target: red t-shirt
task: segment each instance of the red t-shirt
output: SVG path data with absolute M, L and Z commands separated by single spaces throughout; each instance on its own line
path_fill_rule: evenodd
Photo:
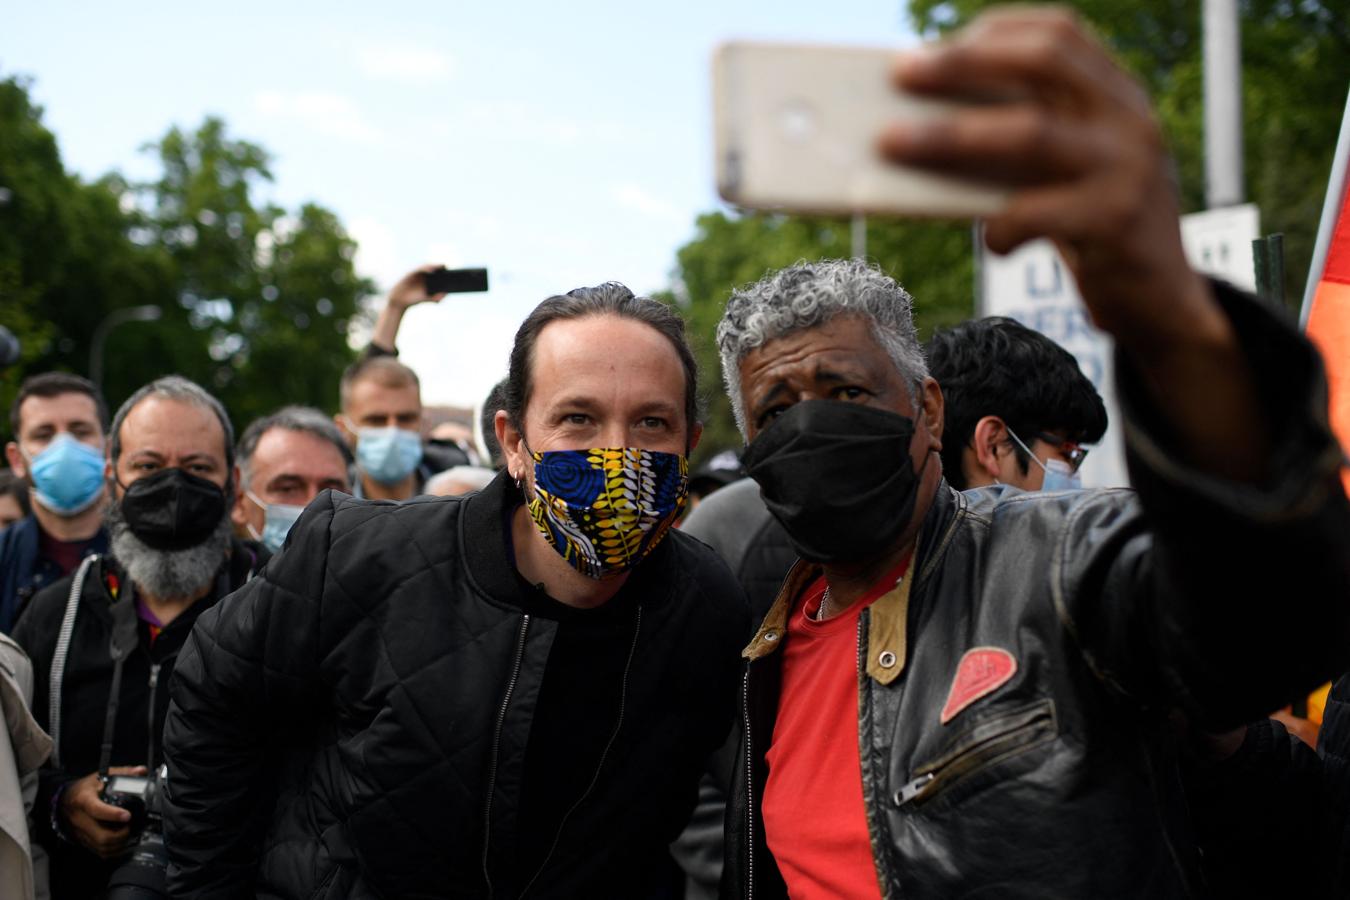
M 793 900 L 824 900 L 881 898 L 863 801 L 858 722 L 858 624 L 862 609 L 893 588 L 906 571 L 908 559 L 878 582 L 865 597 L 846 612 L 820 623 L 814 619 L 826 586 L 823 577 L 812 584 L 789 617 L 782 663 L 782 686 L 771 744 L 766 755 L 769 770 L 762 810 L 768 844 Z

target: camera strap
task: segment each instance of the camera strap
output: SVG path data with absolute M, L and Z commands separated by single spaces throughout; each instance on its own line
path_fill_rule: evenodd
M 101 554 L 91 554 L 83 559 L 72 581 L 66 607 L 60 628 L 49 675 L 49 716 L 50 734 L 53 740 L 53 748 L 51 760 L 53 766 L 60 768 L 63 676 L 81 596 L 88 572 L 100 558 Z
M 109 650 L 114 665 L 100 755 L 99 776 L 107 777 L 114 739 L 117 709 L 120 703 L 120 690 L 124 664 L 126 659 L 138 644 L 137 622 L 134 583 L 128 578 L 119 598 L 110 609 L 113 621 Z

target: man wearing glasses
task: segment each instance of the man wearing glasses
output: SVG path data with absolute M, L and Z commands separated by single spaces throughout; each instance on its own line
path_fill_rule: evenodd
M 1050 491 L 1081 488 L 1078 471 L 1088 451 L 1083 445 L 1099 442 L 1107 426 L 1107 415 L 1101 398 L 1072 355 L 1050 339 L 1008 318 L 992 317 L 965 322 L 935 334 L 925 349 L 930 371 L 941 387 L 944 400 L 944 437 L 941 455 L 944 478 L 954 487 L 962 490 L 1003 483 L 1024 490 Z

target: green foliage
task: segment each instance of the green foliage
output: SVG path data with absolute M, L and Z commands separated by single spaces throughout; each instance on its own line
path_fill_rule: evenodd
M 55 137 L 45 128 L 22 80 L 0 80 L 0 323 L 17 333 L 25 349 L 21 364 L 0 374 L 0 409 L 7 409 L 23 376 L 56 368 L 87 375 L 95 330 L 112 310 L 154 304 L 163 312 L 159 321 L 125 324 L 111 330 L 105 346 L 104 390 L 112 407 L 145 382 L 173 371 L 197 381 L 223 399 L 237 426 L 289 402 L 334 407 L 340 371 L 354 358 L 347 341 L 348 324 L 374 287 L 353 271 L 355 245 L 334 214 L 312 203 L 293 213 L 255 201 L 259 187 L 271 179 L 267 152 L 255 144 L 230 138 L 222 121 L 210 117 L 196 130 L 173 129 L 147 148 L 158 159 L 163 174 L 151 184 L 131 185 L 114 173 L 88 184 L 64 171 Z
M 1247 196 L 1260 207 L 1263 232 L 1285 234 L 1286 295 L 1292 303 L 1301 302 L 1350 76 L 1350 0 L 1246 0 L 1240 3 Z M 1202 17 L 1201 0 L 1137 0 L 1128 4 L 1106 0 L 1074 0 L 1069 4 L 1087 20 L 1150 92 L 1177 162 L 1184 212 L 1205 208 L 1203 137 Z M 994 4 L 988 0 L 912 0 L 908 11 L 918 32 L 933 37 L 970 20 L 977 12 Z
M 1246 0 L 1241 4 L 1248 196 L 1260 206 L 1264 233 L 1285 233 L 1287 297 L 1295 304 L 1301 299 L 1347 89 L 1346 59 L 1350 57 L 1350 0 Z M 699 217 L 696 236 L 677 253 L 676 287 L 668 297 L 685 313 L 701 365 L 701 390 L 709 413 L 699 457 L 739 444 L 721 382 L 712 335 L 731 288 L 798 260 L 850 254 L 847 221 L 804 217 L 732 216 L 715 213 Z M 1176 159 L 1184 212 L 1205 207 L 1200 0 L 1145 0 L 1123 3 L 1106 0 L 1077 0 L 1071 3 L 1149 90 Z M 973 313 L 972 253 L 968 228 L 959 225 L 874 220 L 869 223 L 867 253 L 914 294 L 921 333 L 925 338 L 932 327 L 957 321 Z M 969 20 L 993 0 L 911 0 L 908 12 L 917 31 L 933 38 Z
M 700 395 L 705 405 L 705 432 L 696 456 L 699 461 L 727 448 L 739 448 L 742 442 L 734 426 L 715 345 L 714 332 L 732 288 L 761 279 L 769 271 L 802 260 L 849 256 L 851 249 L 851 222 L 836 218 L 771 216 L 756 214 L 729 216 L 719 212 L 699 216 L 696 236 L 677 252 L 677 287 L 665 298 L 682 310 L 700 367 Z M 872 218 L 867 226 L 867 255 L 914 294 L 917 320 L 922 337 L 938 326 L 955 323 L 971 315 L 973 307 L 973 279 L 970 229 L 967 225 Z

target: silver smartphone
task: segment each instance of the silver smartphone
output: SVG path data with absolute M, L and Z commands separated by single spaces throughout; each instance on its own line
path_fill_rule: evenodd
M 713 67 L 717 185 L 720 195 L 731 204 L 759 210 L 830 214 L 871 213 L 959 218 L 989 216 L 1007 205 L 1007 188 L 895 165 L 880 158 L 876 148 L 879 135 L 890 122 L 943 116 L 957 105 L 901 93 L 893 87 L 890 73 L 896 51 L 878 48 L 747 42 L 729 42 L 716 48 Z

